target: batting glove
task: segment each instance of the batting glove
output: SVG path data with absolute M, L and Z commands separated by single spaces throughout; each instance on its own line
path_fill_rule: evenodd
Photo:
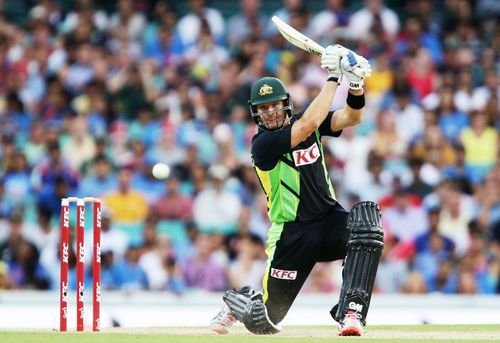
M 325 48 L 321 58 L 321 68 L 322 68 L 328 71 L 328 79 L 333 78 L 339 83 L 342 73 L 340 66 L 340 60 L 346 49 L 342 46 L 338 44 L 334 46 L 329 46 Z
M 342 56 L 340 62 L 340 68 L 343 75 L 348 79 L 349 83 L 349 88 L 358 90 L 363 88 L 365 78 L 371 76 L 371 67 L 368 61 L 363 57 L 357 54 L 350 50 L 347 50 L 347 53 Z

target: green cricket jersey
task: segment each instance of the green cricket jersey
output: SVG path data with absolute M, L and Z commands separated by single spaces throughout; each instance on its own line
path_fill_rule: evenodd
M 265 131 L 260 129 L 252 141 L 252 159 L 254 167 L 268 200 L 268 216 L 273 223 L 300 222 L 315 220 L 323 217 L 336 203 L 335 193 L 325 163 L 321 136 L 339 136 L 341 132 L 332 132 L 330 128 L 331 118 L 334 112 L 330 112 L 320 128 L 310 135 L 307 139 L 291 149 L 291 128 L 294 122 L 301 117 L 302 113 L 292 116 L 291 124 L 278 131 Z

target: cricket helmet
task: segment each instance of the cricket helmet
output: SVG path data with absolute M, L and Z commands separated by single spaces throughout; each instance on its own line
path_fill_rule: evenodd
M 250 99 L 248 102 L 252 118 L 257 125 L 264 130 L 269 130 L 262 120 L 261 115 L 257 110 L 257 106 L 259 105 L 285 100 L 284 106 L 282 110 L 286 112 L 286 116 L 284 121 L 279 129 L 283 127 L 285 122 L 289 121 L 293 111 L 293 105 L 290 99 L 289 93 L 282 81 L 274 77 L 264 77 L 255 82 L 252 87 Z

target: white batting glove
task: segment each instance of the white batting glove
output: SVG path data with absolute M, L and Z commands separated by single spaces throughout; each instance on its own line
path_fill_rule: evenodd
M 342 46 L 338 44 L 334 46 L 331 45 L 325 48 L 321 58 L 321 68 L 322 68 L 328 71 L 328 78 L 335 78 L 340 84 L 340 80 L 342 73 L 340 66 L 340 60 L 346 49 Z
M 371 67 L 368 61 L 363 57 L 357 54 L 350 50 L 347 50 L 347 53 L 342 56 L 340 62 L 340 68 L 343 75 L 348 79 L 349 83 L 349 88 L 358 90 L 363 88 L 365 78 L 371 76 Z

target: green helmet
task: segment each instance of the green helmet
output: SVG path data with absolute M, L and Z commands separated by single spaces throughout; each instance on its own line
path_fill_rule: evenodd
M 285 100 L 285 104 L 283 110 L 287 113 L 287 117 L 283 124 L 291 117 L 293 108 L 288 91 L 282 81 L 274 77 L 264 77 L 255 82 L 252 87 L 250 99 L 248 102 L 251 114 L 254 121 L 259 127 L 265 130 L 269 130 L 267 128 L 261 119 L 261 114 L 258 113 L 257 106 L 268 103 Z

